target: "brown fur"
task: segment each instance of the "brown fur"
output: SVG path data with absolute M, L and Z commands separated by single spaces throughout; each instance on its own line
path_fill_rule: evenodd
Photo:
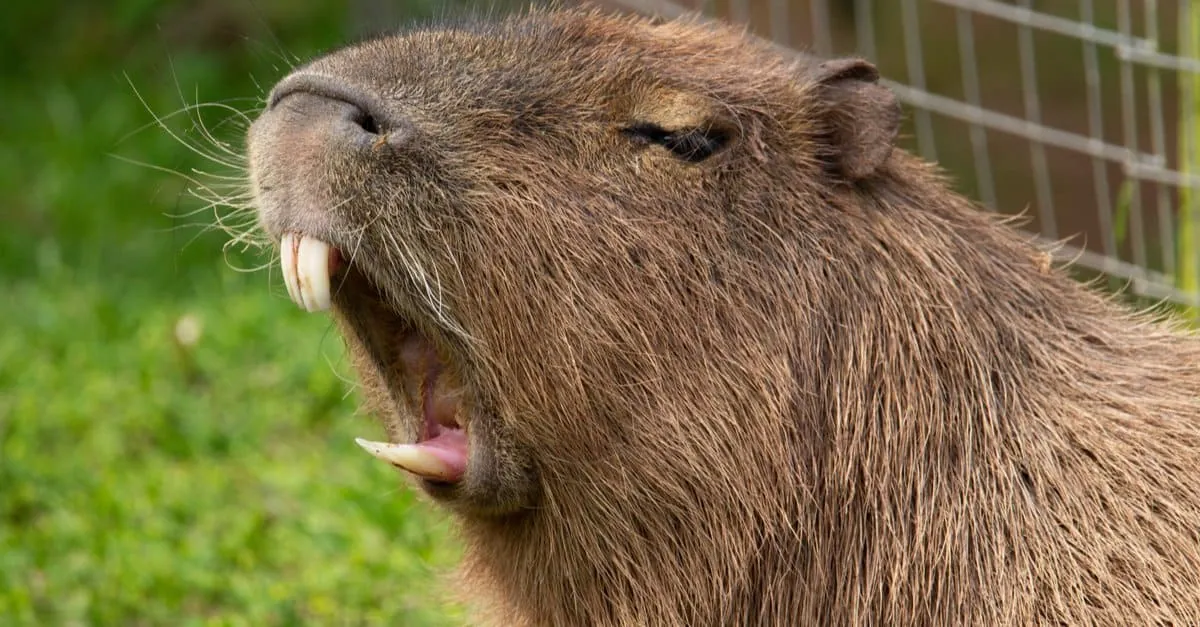
M 864 61 L 792 61 L 732 30 L 693 22 L 659 23 L 573 11 L 531 14 L 501 22 L 435 27 L 348 47 L 299 69 L 369 94 L 388 128 L 370 150 L 346 148 L 319 123 L 329 102 L 303 95 L 282 100 L 254 126 L 249 150 L 264 228 L 274 237 L 287 230 L 315 233 L 354 259 L 334 302 L 368 394 L 397 442 L 413 437 L 414 423 L 396 371 L 396 338 L 411 325 L 435 342 L 465 387 L 474 456 L 462 487 L 423 486 L 458 515 L 468 550 L 461 589 L 498 625 L 1196 625 L 1200 616 L 1200 340 L 1170 322 L 1128 310 L 1050 267 L 1026 237 L 951 191 L 935 168 L 892 146 L 896 103 Z M 672 130 L 724 133 L 730 144 L 699 164 L 629 138 L 621 129 L 646 120 Z

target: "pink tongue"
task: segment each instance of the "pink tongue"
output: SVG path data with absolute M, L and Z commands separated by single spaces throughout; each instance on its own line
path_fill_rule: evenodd
M 450 476 L 436 478 L 436 480 L 451 483 L 459 481 L 465 473 L 467 465 L 468 447 L 468 441 L 464 431 L 457 429 L 443 429 L 435 436 L 420 442 L 417 445 L 436 457 L 449 467 Z

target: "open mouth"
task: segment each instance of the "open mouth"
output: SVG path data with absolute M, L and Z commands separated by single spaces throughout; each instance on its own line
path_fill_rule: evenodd
M 384 370 L 388 372 L 388 384 L 419 423 L 416 442 L 410 444 L 378 442 L 356 439 L 357 443 L 374 456 L 428 481 L 449 484 L 460 483 L 466 472 L 469 448 L 468 427 L 463 406 L 463 389 L 432 342 L 420 334 L 414 325 L 405 323 L 397 313 L 391 312 L 401 330 L 398 337 L 381 343 L 399 354 L 378 356 L 385 361 Z M 281 239 L 281 263 L 288 294 L 295 303 L 310 312 L 330 310 L 334 299 L 331 291 L 332 279 L 348 269 L 348 263 L 337 249 L 325 242 L 307 235 L 287 233 Z

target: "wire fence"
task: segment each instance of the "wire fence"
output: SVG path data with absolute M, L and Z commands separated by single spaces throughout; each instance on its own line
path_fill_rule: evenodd
M 609 4 L 640 12 L 677 16 L 695 10 L 740 24 L 782 46 L 823 56 L 858 54 L 874 61 L 907 109 L 906 146 L 949 170 L 961 189 L 990 209 L 1029 216 L 1028 227 L 1062 260 L 1099 273 L 1139 296 L 1200 307 L 1200 196 L 1200 170 L 1196 162 L 1196 81 L 1200 81 L 1200 56 L 1188 46 L 1200 33 L 1192 31 L 1200 0 L 809 0 L 610 0 Z

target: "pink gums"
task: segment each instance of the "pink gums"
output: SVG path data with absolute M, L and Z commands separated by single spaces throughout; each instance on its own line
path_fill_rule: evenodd
M 434 455 L 450 468 L 452 476 L 436 478 L 438 481 L 453 483 L 460 481 L 466 471 L 468 459 L 468 438 L 464 429 L 446 426 L 437 420 L 433 409 L 432 395 L 441 369 L 434 354 L 430 351 L 426 378 L 422 386 L 421 407 L 424 423 L 423 432 L 416 445 Z

